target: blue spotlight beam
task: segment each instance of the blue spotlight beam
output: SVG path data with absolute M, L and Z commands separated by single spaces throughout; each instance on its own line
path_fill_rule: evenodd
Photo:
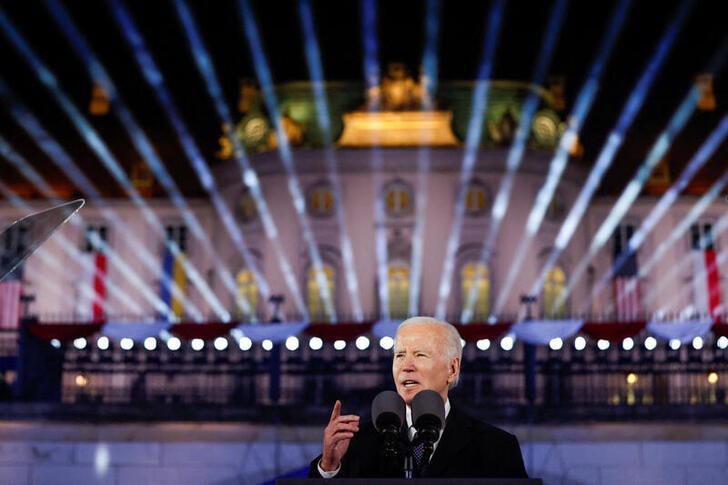
M 607 242 L 617 226 L 634 202 L 648 179 L 652 171 L 668 150 L 674 140 L 683 128 L 696 108 L 700 92 L 698 87 L 693 85 L 673 114 L 666 127 L 660 134 L 643 162 L 625 188 L 592 239 L 587 253 L 578 263 L 568 281 L 562 298 L 567 298 L 571 291 L 586 271 L 590 261 Z M 720 70 L 728 56 L 728 35 L 702 72 L 714 73 Z
M 326 313 L 332 321 L 337 321 L 336 312 L 326 276 L 323 270 L 323 262 L 319 251 L 317 242 L 306 211 L 305 197 L 301 188 L 292 154 L 283 123 L 270 71 L 253 13 L 247 0 L 238 0 L 239 11 L 248 43 L 249 50 L 253 58 L 253 66 L 263 94 L 263 98 L 274 126 L 278 141 L 277 146 L 279 156 L 285 168 L 288 179 L 288 190 L 293 201 L 293 205 L 301 226 L 303 237 L 315 272 L 320 294 L 323 301 Z
M 225 101 L 210 58 L 186 4 L 183 0 L 175 0 L 175 7 L 190 47 L 193 58 L 206 86 L 227 137 L 232 141 L 235 159 L 240 169 L 243 182 L 254 198 L 267 237 L 273 247 L 277 261 L 298 311 L 304 319 L 308 319 L 308 312 L 302 297 L 295 274 L 280 243 L 277 229 L 263 194 L 256 171 L 252 167 L 242 146 L 232 129 L 233 121 Z M 270 289 L 245 241 L 244 235 L 236 225 L 232 213 L 218 193 L 214 179 L 200 157 L 195 157 L 193 165 L 200 175 L 203 185 L 211 196 L 216 209 L 225 222 L 225 227 L 238 248 L 242 253 L 248 266 L 255 274 L 263 295 L 267 298 L 270 294 Z M 192 149 L 192 145 L 186 142 L 183 146 L 187 150 Z
M 559 257 L 570 241 L 605 173 L 611 165 L 615 155 L 621 146 L 625 136 L 645 100 L 654 81 L 670 51 L 692 4 L 691 2 L 684 2 L 680 7 L 674 19 L 662 37 L 655 52 L 642 75 L 633 89 L 623 108 L 622 112 L 614 127 L 608 136 L 605 144 L 602 148 L 588 177 L 559 231 L 554 243 L 554 247 L 548 257 L 531 289 L 529 294 L 536 294 L 540 291 L 546 275 L 550 268 L 554 266 Z
M 461 168 L 458 194 L 455 205 L 452 225 L 450 230 L 444 258 L 443 269 L 439 287 L 436 314 L 438 318 L 444 319 L 447 311 L 447 302 L 450 294 L 455 261 L 455 256 L 462 226 L 464 214 L 464 199 L 468 184 L 471 179 L 477 156 L 487 104 L 487 99 L 496 45 L 501 26 L 504 6 L 504 0 L 495 0 L 491 6 L 488 16 L 486 32 L 484 37 L 483 56 L 479 68 L 471 105 L 471 117 L 469 121 L 466 139 L 465 151 L 461 164 Z
M 374 144 L 371 149 L 372 192 L 374 200 L 374 217 L 375 227 L 374 240 L 377 272 L 377 290 L 380 307 L 380 318 L 390 320 L 390 302 L 388 288 L 388 253 L 384 203 L 382 191 L 382 159 L 380 147 Z M 360 0 L 360 9 L 362 22 L 363 70 L 367 91 L 367 110 L 376 111 L 380 106 L 380 97 L 374 94 L 379 86 L 381 74 L 379 65 L 377 33 L 377 5 L 375 0 Z
M 656 284 L 651 286 L 645 297 L 645 303 L 653 301 L 656 296 L 667 282 L 673 281 L 685 274 L 685 267 L 692 264 L 691 257 L 681 258 L 677 264 L 671 265 L 668 271 L 657 279 Z M 713 237 L 716 238 L 728 229 L 728 213 L 726 213 L 713 225 Z M 678 303 L 684 300 L 682 296 L 683 292 L 692 291 L 692 285 L 684 285 L 678 296 L 670 299 L 670 304 Z M 728 257 L 728 250 L 724 249 L 718 255 L 716 259 L 716 265 L 721 266 Z M 675 311 L 675 309 L 667 308 L 663 306 L 656 312 L 659 317 L 660 313 Z M 705 278 L 705 268 L 701 274 L 693 277 Z M 688 230 L 689 226 L 688 224 L 683 231 L 676 236 L 678 237 Z M 726 179 L 728 172 L 720 179 Z M 677 232 L 673 230 L 673 235 Z M 694 219 L 691 223 L 696 221 Z M 642 270 L 640 274 L 642 277 Z
M 580 91 L 570 116 L 567 129 L 561 139 L 555 154 L 551 161 L 546 180 L 537 194 L 536 200 L 528 217 L 524 235 L 520 242 L 515 254 L 515 258 L 510 267 L 506 282 L 499 295 L 496 305 L 496 313 L 500 313 L 508 300 L 512 288 L 519 273 L 534 237 L 540 227 L 547 209 L 568 162 L 570 147 L 576 140 L 594 101 L 605 66 L 624 21 L 629 7 L 629 0 L 620 0 L 616 7 L 605 36 L 600 47 L 596 58 L 589 71 L 587 78 Z
M 695 204 L 688 213 L 671 232 L 667 239 L 661 242 L 644 263 L 640 264 L 639 273 L 640 277 L 647 276 L 657 262 L 663 257 L 665 252 L 681 238 L 713 202 L 717 199 L 728 184 L 728 171 L 726 171 Z
M 481 251 L 480 260 L 482 264 L 487 265 L 496 243 L 502 221 L 507 211 L 516 173 L 522 161 L 531 127 L 532 120 L 539 103 L 539 93 L 531 91 L 525 101 L 522 108 L 519 125 L 507 157 L 506 170 L 491 210 L 491 220 L 484 238 L 485 242 Z M 554 5 L 544 36 L 542 47 L 534 73 L 533 82 L 537 86 L 543 84 L 563 20 L 568 0 L 558 0 Z M 461 316 L 461 322 L 467 322 L 471 320 L 475 303 L 477 285 L 472 285 L 464 304 Z
M 728 115 L 726 115 L 692 158 L 677 180 L 663 195 L 628 242 L 628 248 L 617 259 L 612 267 L 602 275 L 593 289 L 590 300 L 595 297 L 607 286 L 617 269 L 621 267 L 630 256 L 635 253 L 642 244 L 647 236 L 655 227 L 660 220 L 674 203 L 693 177 L 705 164 L 725 139 L 728 134 Z
M 176 133 L 177 137 L 203 188 L 208 194 L 227 232 L 248 268 L 256 274 L 256 281 L 264 298 L 268 298 L 270 293 L 267 283 L 258 270 L 254 258 L 245 244 L 231 213 L 218 191 L 213 177 L 200 151 L 183 121 L 167 88 L 163 74 L 156 64 L 142 37 L 125 8 L 118 0 L 111 0 L 112 9 L 123 33 L 132 50 L 136 61 L 144 78 L 153 89 L 154 93 L 165 112 Z M 246 300 L 239 295 L 233 278 L 228 270 L 218 267 L 223 283 L 235 296 L 236 302 L 244 312 L 250 314 L 255 319 Z M 206 248 L 210 241 L 206 237 L 201 240 Z M 215 254 L 215 261 L 218 265 L 219 259 Z M 212 246 L 209 250 L 215 252 Z
M 410 265 L 411 269 L 409 286 L 408 315 L 415 315 L 419 313 L 418 309 L 420 297 L 424 248 L 424 242 L 428 188 L 428 178 L 430 167 L 430 146 L 423 145 L 418 149 L 417 195 L 415 199 L 415 225 L 412 235 L 412 251 Z M 434 97 L 436 90 L 438 78 L 438 64 L 437 49 L 439 26 L 440 0 L 428 0 L 426 7 L 425 26 L 425 45 L 422 60 L 422 71 L 421 82 L 424 93 L 423 107 L 426 112 L 434 109 Z
M 41 82 L 51 93 L 72 122 L 74 126 L 88 145 L 140 210 L 152 227 L 163 231 L 155 214 L 151 211 L 133 186 L 121 167 L 97 133 L 61 88 L 52 72 L 46 67 L 15 28 L 7 19 L 4 12 L 0 9 L 0 26 L 7 37 L 22 54 Z M 202 316 L 198 309 L 181 292 L 177 286 L 173 285 L 173 294 L 185 302 L 185 307 L 192 316 L 201 320 Z M 130 236 L 127 241 L 134 246 L 137 254 L 145 254 L 148 263 L 152 258 L 144 244 Z M 126 229 L 126 226 L 120 218 L 106 206 L 105 210 L 109 216 L 116 217 L 115 223 L 118 227 Z M 188 265 L 189 275 L 192 281 L 198 284 L 203 281 L 192 267 Z M 153 264 L 154 270 L 159 272 L 159 265 Z M 103 199 L 99 198 L 94 202 L 104 204 Z M 93 195 L 89 195 L 93 200 L 99 191 L 95 191 Z
M 325 84 L 320 52 L 314 26 L 310 3 L 308 0 L 300 0 L 299 7 L 301 22 L 303 27 L 306 61 L 311 78 L 316 107 L 317 121 L 324 140 L 324 157 L 333 192 L 336 218 L 339 226 L 340 243 L 343 259 L 347 289 L 352 306 L 352 311 L 356 321 L 363 321 L 363 314 L 359 294 L 359 286 L 353 256 L 353 251 L 346 222 L 340 181 L 337 168 L 337 162 L 333 149 L 328 103 L 325 91 Z
M 56 0 L 45 0 L 50 12 L 67 37 L 76 53 L 81 59 L 91 78 L 102 85 L 108 94 L 113 107 L 134 145 L 154 174 L 157 179 L 167 192 L 172 202 L 180 211 L 185 222 L 194 236 L 213 259 L 218 270 L 228 274 L 227 280 L 233 280 L 226 268 L 222 263 L 198 220 L 194 215 L 152 145 L 147 136 L 127 107 L 113 81 L 102 64 L 87 44 L 62 5 Z M 185 258 L 183 264 L 186 270 L 190 270 L 199 291 L 209 306 L 225 321 L 230 320 L 230 315 L 199 273 Z M 163 237 L 163 224 L 153 215 L 158 233 Z M 148 207 L 145 201 L 140 196 L 135 203 Z M 237 293 L 234 284 L 231 289 L 233 295 Z
M 98 190 L 79 169 L 64 150 L 40 124 L 34 116 L 12 96 L 4 82 L 0 78 L 0 96 L 6 101 L 5 105 L 10 111 L 16 121 L 38 145 L 41 150 L 55 163 L 88 198 L 100 207 L 103 216 L 120 231 L 129 231 L 124 222 L 108 205 Z M 139 290 L 143 298 L 147 300 L 158 313 L 167 314 L 170 310 L 169 306 L 160 300 L 151 289 L 127 263 L 117 258 L 109 258 L 112 265 Z M 134 238 L 129 240 L 134 246 L 134 251 L 145 265 L 157 271 L 157 266 L 141 243 Z

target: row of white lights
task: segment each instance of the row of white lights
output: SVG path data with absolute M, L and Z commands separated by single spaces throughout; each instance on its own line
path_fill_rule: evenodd
M 507 335 L 500 340 L 500 347 L 506 351 L 512 350 L 515 344 L 514 336 Z M 285 342 L 285 347 L 290 351 L 295 351 L 300 348 L 300 340 L 294 336 L 289 336 Z M 174 351 L 180 350 L 182 343 L 178 337 L 171 337 L 166 340 L 167 349 Z M 370 347 L 370 339 L 364 336 L 360 336 L 355 341 L 356 348 L 363 351 Z M 219 337 L 214 340 L 213 345 L 216 350 L 223 351 L 228 348 L 228 339 L 224 337 Z M 251 350 L 254 341 L 247 337 L 243 337 L 238 340 L 239 348 L 244 351 Z M 390 336 L 384 336 L 379 341 L 380 347 L 385 350 L 391 350 L 395 342 Z M 143 343 L 144 348 L 149 351 L 154 351 L 157 347 L 157 338 L 148 336 Z M 323 340 L 318 337 L 312 337 L 309 341 L 310 350 L 320 350 L 323 346 Z M 587 341 L 584 337 L 579 336 L 574 339 L 574 348 L 579 351 L 586 349 Z M 134 346 L 134 340 L 128 337 L 121 339 L 119 345 L 122 350 L 131 350 Z M 107 350 L 110 345 L 109 337 L 103 336 L 97 339 L 97 347 L 101 350 Z M 549 349 L 558 350 L 562 349 L 564 343 L 561 338 L 554 338 L 549 343 Z M 644 345 L 647 350 L 654 350 L 657 346 L 657 339 L 650 336 L 645 339 Z M 481 339 L 476 342 L 476 347 L 482 351 L 488 350 L 491 345 L 490 339 Z M 201 351 L 204 347 L 204 339 L 192 339 L 190 346 L 195 351 Z M 622 342 L 622 348 L 626 351 L 632 350 L 635 345 L 634 339 L 627 337 Z M 78 338 L 73 341 L 74 347 L 79 350 L 85 349 L 88 341 L 84 338 Z M 601 350 L 609 350 L 611 343 L 607 340 L 600 338 L 597 342 L 597 348 Z M 704 344 L 703 338 L 698 336 L 693 339 L 692 344 L 694 349 L 699 350 L 703 348 Z M 344 350 L 348 344 L 343 340 L 337 340 L 332 344 L 335 350 Z M 728 348 L 728 337 L 722 336 L 717 341 L 718 348 L 723 349 Z M 272 350 L 274 344 L 272 340 L 266 339 L 261 342 L 262 348 L 267 351 Z M 672 350 L 677 350 L 682 346 L 679 339 L 671 339 L 668 344 Z M 60 348 L 60 341 L 53 339 L 50 344 L 56 348 Z M 465 342 L 461 341 L 464 347 Z

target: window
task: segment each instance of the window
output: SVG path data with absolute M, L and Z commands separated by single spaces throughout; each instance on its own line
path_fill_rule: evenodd
M 27 247 L 28 241 L 28 228 L 22 224 L 18 224 L 5 228 L 4 238 L 0 243 L 0 266 L 7 267 L 12 267 L 17 258 L 24 252 Z M 9 278 L 10 279 L 19 279 L 22 275 L 22 265 L 18 265 Z
M 411 214 L 413 206 L 413 192 L 411 186 L 402 180 L 397 180 L 390 183 L 385 187 L 384 195 L 385 208 L 388 215 L 392 217 L 398 217 Z
M 178 249 L 182 252 L 186 252 L 187 248 L 187 242 L 188 234 L 186 226 L 182 225 L 167 225 L 165 229 L 166 238 L 165 243 L 174 243 Z
M 390 317 L 394 319 L 404 318 L 408 315 L 409 307 L 409 286 L 410 270 L 408 264 L 401 262 L 395 262 L 389 264 L 388 273 L 388 285 L 389 307 Z
M 318 217 L 328 217 L 332 215 L 334 210 L 334 196 L 332 188 L 328 182 L 320 182 L 311 187 L 308 192 L 307 199 L 307 208 L 310 215 Z
M 107 227 L 102 225 L 87 225 L 86 228 L 84 248 L 84 252 L 90 253 L 93 252 L 102 252 L 106 246 L 107 240 Z
M 243 224 L 247 224 L 256 220 L 258 215 L 256 200 L 248 189 L 244 189 L 239 199 L 236 209 L 238 218 Z
M 543 288 L 543 310 L 545 318 L 561 318 L 565 316 L 566 310 L 565 287 L 566 279 L 564 271 L 558 267 L 554 267 L 547 272 Z
M 308 310 L 311 321 L 328 321 L 332 320 L 333 303 L 335 288 L 335 272 L 333 267 L 329 264 L 325 264 L 320 268 L 325 278 L 328 294 L 331 299 L 330 309 L 328 309 L 319 284 L 318 273 L 315 267 L 311 267 L 308 272 L 307 284 L 308 298 Z
M 546 213 L 546 219 L 553 221 L 561 219 L 563 217 L 565 210 L 565 205 L 562 196 L 556 192 L 553 196 L 547 208 Z
M 246 269 L 242 269 L 237 275 L 237 285 L 238 291 L 236 305 L 238 317 L 243 318 L 252 319 L 257 315 L 258 305 L 258 288 L 255 274 L 252 270 Z
M 470 308 L 472 312 L 471 320 L 478 321 L 486 321 L 490 312 L 490 281 L 488 268 L 485 264 L 478 262 L 469 262 L 462 267 L 461 274 L 461 291 L 463 308 Z
M 481 216 L 485 211 L 488 200 L 488 194 L 485 185 L 481 182 L 476 180 L 470 182 L 465 192 L 464 203 L 465 213 L 470 216 Z

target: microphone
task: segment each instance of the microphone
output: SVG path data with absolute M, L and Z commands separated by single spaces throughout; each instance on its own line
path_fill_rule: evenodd
M 385 456 L 392 457 L 396 456 L 398 452 L 397 444 L 402 424 L 405 422 L 406 408 L 404 400 L 394 391 L 389 390 L 380 392 L 373 400 L 371 409 L 372 419 L 376 430 L 383 435 L 384 441 L 384 452 Z
M 440 431 L 444 425 L 445 417 L 445 406 L 441 396 L 437 392 L 430 390 L 424 390 L 416 394 L 412 400 L 411 405 L 413 425 L 417 431 L 415 439 L 420 441 L 424 444 L 423 457 L 421 463 L 422 469 L 428 463 L 434 449 L 434 443 L 438 440 Z

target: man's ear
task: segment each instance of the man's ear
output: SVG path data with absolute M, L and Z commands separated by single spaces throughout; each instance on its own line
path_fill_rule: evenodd
M 453 358 L 451 362 L 450 361 L 449 371 L 449 375 L 454 379 L 458 374 L 460 366 L 460 359 L 458 358 Z

